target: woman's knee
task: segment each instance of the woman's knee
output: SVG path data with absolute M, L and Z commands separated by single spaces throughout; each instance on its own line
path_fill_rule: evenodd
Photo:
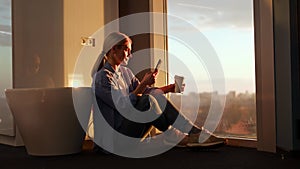
M 150 107 L 149 96 L 147 95 L 142 95 L 144 96 L 140 96 L 137 98 L 137 102 L 135 108 L 140 111 L 146 111 L 150 109 Z
M 161 106 L 159 102 L 154 96 L 150 95 L 149 96 L 148 100 L 149 99 L 150 106 L 150 110 L 154 111 L 156 114 L 161 115 L 163 113 L 163 109 L 162 111 Z

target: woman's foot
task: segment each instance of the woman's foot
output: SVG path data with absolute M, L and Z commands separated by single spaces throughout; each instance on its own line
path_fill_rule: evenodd
M 202 127 L 201 132 L 190 134 L 188 136 L 188 141 L 187 146 L 203 146 L 203 147 L 219 145 L 223 145 L 227 144 L 227 139 L 219 137 L 210 132 Z
M 169 145 L 173 145 L 179 147 L 206 147 L 208 148 L 213 147 L 217 147 L 221 145 L 225 145 L 227 142 L 227 140 L 223 138 L 217 136 L 207 130 L 203 128 L 199 129 L 200 128 L 194 128 L 194 130 L 187 135 L 184 134 L 178 130 L 174 128 L 172 128 L 167 134 L 166 132 L 166 136 L 164 140 L 164 143 Z M 178 138 L 179 139 L 182 138 L 179 142 Z
M 189 141 L 189 139 L 188 135 L 185 134 L 174 128 L 170 128 L 165 134 L 164 140 L 164 144 L 169 145 L 175 146 L 178 147 L 186 147 L 186 146 Z

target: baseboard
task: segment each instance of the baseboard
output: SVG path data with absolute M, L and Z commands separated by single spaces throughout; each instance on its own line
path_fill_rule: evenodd
M 13 146 L 24 146 L 24 144 L 22 138 L 19 136 L 12 136 L 0 135 L 0 144 L 3 144 Z
M 228 138 L 228 142 L 226 143 L 230 146 L 241 147 L 253 148 L 257 148 L 257 140 L 253 139 L 237 138 Z

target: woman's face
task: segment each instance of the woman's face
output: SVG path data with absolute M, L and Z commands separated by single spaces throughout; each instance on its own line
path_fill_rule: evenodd
M 116 65 L 121 65 L 119 64 L 126 65 L 127 65 L 129 61 L 129 60 L 131 57 L 131 43 L 128 41 L 127 40 L 124 44 L 120 45 L 116 45 L 114 48 L 114 52 L 113 57 Z

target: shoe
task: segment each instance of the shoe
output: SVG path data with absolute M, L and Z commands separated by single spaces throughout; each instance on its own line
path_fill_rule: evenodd
M 178 130 L 174 128 L 170 128 L 172 129 L 168 129 L 171 131 L 166 132 L 163 140 L 163 143 L 166 145 L 174 146 L 179 147 L 186 147 L 186 146 L 189 141 L 189 137 L 183 133 Z M 182 138 L 182 140 L 177 140 L 180 138 Z
M 177 143 L 177 142 L 166 139 L 163 140 L 163 143 L 166 145 L 178 147 L 187 147 L 188 142 L 188 138 L 184 138 L 184 139 Z
M 188 137 L 188 143 L 185 145 L 188 147 L 218 147 L 226 144 L 227 142 L 228 141 L 224 138 L 218 137 L 214 135 L 214 134 L 203 128 L 202 127 L 202 132 L 195 134 L 190 134 Z M 201 142 L 199 142 L 199 139 L 201 133 L 201 137 L 208 138 L 205 141 Z

